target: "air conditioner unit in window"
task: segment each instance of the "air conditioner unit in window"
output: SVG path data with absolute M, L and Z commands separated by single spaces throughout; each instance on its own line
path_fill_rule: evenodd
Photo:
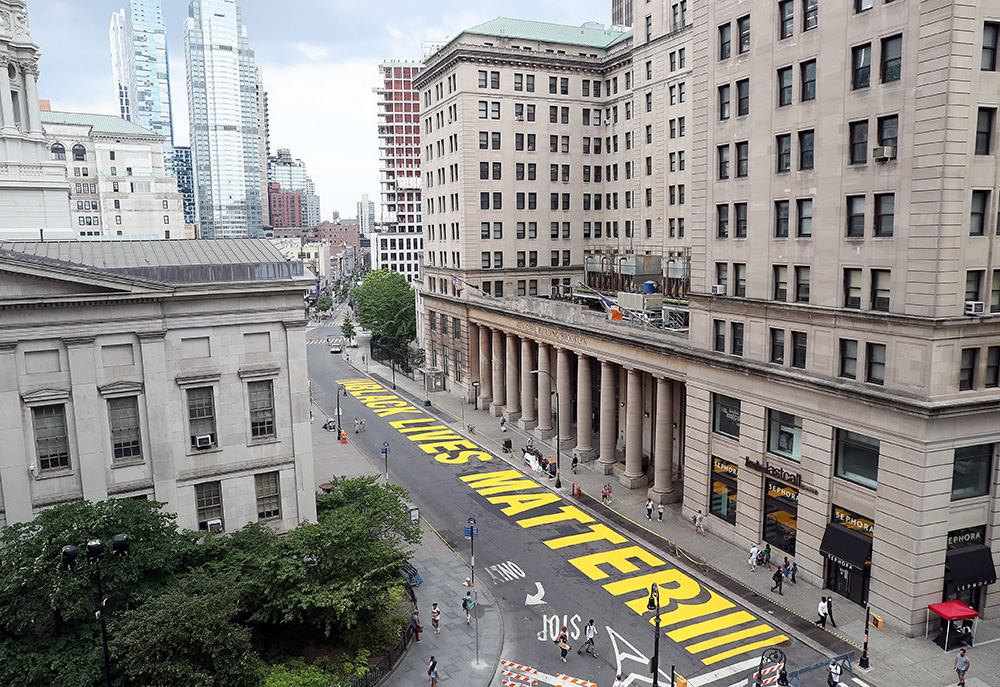
M 454 123 L 454 119 L 451 117 L 449 117 L 447 121 L 448 121 L 449 124 Z
M 985 311 L 985 303 L 980 301 L 965 301 L 964 312 L 965 315 L 982 315 Z
M 213 444 L 212 434 L 206 434 L 204 435 L 197 435 L 195 438 L 195 448 L 201 449 L 210 448 Z
M 524 116 L 522 115 L 515 115 L 515 120 L 518 121 L 524 121 Z
M 874 148 L 873 149 L 873 157 L 875 161 L 883 162 L 896 159 L 896 146 L 879 146 Z
M 207 522 L 207 527 L 209 532 L 214 532 L 223 530 L 223 524 L 221 519 L 212 519 Z
M 718 295 L 725 296 L 727 293 L 727 289 L 726 285 L 722 284 L 718 284 L 711 287 L 711 291 L 712 295 Z

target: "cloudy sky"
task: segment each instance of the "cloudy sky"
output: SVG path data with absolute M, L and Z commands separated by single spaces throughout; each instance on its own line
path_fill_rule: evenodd
M 377 107 L 372 89 L 378 82 L 378 62 L 387 59 L 420 59 L 422 41 L 452 38 L 464 29 L 500 15 L 574 25 L 593 20 L 609 25 L 611 0 L 508 0 L 503 3 L 487 0 L 280 0 L 241 0 L 242 14 L 269 96 L 271 150 L 285 146 L 304 161 L 321 197 L 323 218 L 329 219 L 333 210 L 353 218 L 360 194 L 367 193 L 378 204 Z M 118 114 L 110 64 L 108 30 L 111 13 L 121 8 L 127 0 L 28 0 L 31 35 L 42 51 L 39 97 L 49 99 L 56 110 Z M 188 0 L 162 0 L 169 52 L 175 143 L 188 144 L 187 104 L 184 63 L 183 32 Z

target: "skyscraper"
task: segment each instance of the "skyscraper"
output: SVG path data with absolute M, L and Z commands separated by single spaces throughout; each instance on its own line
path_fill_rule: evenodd
M 126 7 L 112 15 L 109 31 L 113 73 L 121 117 L 165 137 L 164 158 L 169 164 L 172 160 L 173 136 L 170 96 L 169 72 L 165 30 L 162 18 L 161 0 L 126 0 Z
M 361 199 L 357 205 L 357 215 L 359 227 L 362 236 L 367 237 L 374 231 L 375 216 L 374 209 L 374 202 L 369 200 L 368 194 L 362 194 Z
M 203 238 L 261 236 L 263 226 L 261 160 L 261 121 L 259 115 L 257 70 L 239 8 L 233 0 L 191 0 L 185 27 L 185 50 L 192 159 L 197 192 L 198 212 Z
M 197 224 L 197 215 L 191 153 L 191 148 L 187 146 L 174 146 L 173 169 L 177 179 L 178 190 L 182 196 L 185 224 L 192 225 Z

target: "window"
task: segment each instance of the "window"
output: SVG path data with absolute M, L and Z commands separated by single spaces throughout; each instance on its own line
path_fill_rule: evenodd
M 951 500 L 955 500 L 988 495 L 992 479 L 992 462 L 994 451 L 994 444 L 985 444 L 981 445 L 955 449 Z
M 797 503 L 799 493 L 798 489 L 770 479 L 765 479 L 764 517 L 763 538 L 766 542 L 791 555 L 795 553 L 797 525 Z
M 744 79 L 736 82 L 737 94 L 737 116 L 745 116 L 749 114 L 749 79 Z
M 249 401 L 251 437 L 255 439 L 275 437 L 275 418 L 272 380 L 263 381 L 249 382 L 247 386 Z
M 65 411 L 65 406 L 61 404 L 32 407 L 32 412 L 36 454 L 39 472 L 54 471 L 69 468 L 69 444 Z
M 728 59 L 731 55 L 731 25 L 727 23 L 718 27 L 719 41 L 719 59 L 722 60 Z M 648 73 L 646 78 L 652 78 Z M 649 66 L 651 63 L 647 63 Z
M 986 215 L 989 205 L 990 190 L 973 190 L 972 197 L 970 215 L 970 236 L 983 236 L 985 233 Z
M 737 19 L 737 26 L 739 37 L 739 44 L 738 51 L 740 55 L 750 51 L 750 15 L 745 16 Z
M 862 120 L 849 123 L 850 143 L 850 164 L 867 164 L 868 135 L 868 120 Z
M 819 0 L 803 0 L 803 31 L 807 31 L 815 28 L 818 24 L 818 4 Z
M 54 143 L 50 148 L 52 160 L 66 160 L 66 151 L 64 146 L 60 143 Z
M 816 60 L 814 59 L 800 63 L 800 73 L 801 87 L 800 98 L 802 102 L 810 101 L 816 99 Z
M 747 238 L 747 203 L 734 203 L 735 225 L 735 238 Z
M 728 264 L 724 262 L 716 263 L 716 284 L 721 286 L 726 287 L 728 283 Z
M 498 120 L 500 119 L 500 102 L 491 102 L 491 119 Z
M 792 101 L 793 84 L 792 67 L 777 69 L 778 93 L 778 107 L 791 105 Z
M 812 207 L 813 203 L 812 199 L 797 199 L 797 235 L 800 237 L 812 237 Z
M 985 388 L 995 388 L 1000 386 L 1000 347 L 994 346 L 990 346 L 987 352 L 987 362 L 985 384 Z
M 501 147 L 501 132 L 493 132 L 491 135 L 491 146 L 493 150 L 499 150 Z
M 500 71 L 490 71 L 490 89 L 500 89 Z
M 109 422 L 111 434 L 112 448 L 113 463 L 137 461 L 142 459 L 138 404 L 137 396 L 128 396 L 108 399 Z
M 886 353 L 886 344 L 868 343 L 866 353 L 866 365 L 867 363 L 866 378 L 866 382 L 880 385 L 884 384 L 885 375 Z
M 861 309 L 862 280 L 862 270 L 855 268 L 844 268 L 844 308 Z
M 875 204 L 875 220 L 874 235 L 877 237 L 892 237 L 894 228 L 894 194 L 890 193 L 883 194 L 875 194 L 874 198 Z
M 775 216 L 775 236 L 779 238 L 784 238 L 788 236 L 789 220 L 789 200 L 779 200 L 774 202 Z
M 735 144 L 737 162 L 736 175 L 739 178 L 744 178 L 748 176 L 749 162 L 748 141 L 743 141 Z
M 975 373 L 978 361 L 979 348 L 966 348 L 961 351 L 960 373 L 959 380 L 959 391 L 973 389 L 975 382 Z
M 791 162 L 791 134 L 783 134 L 776 136 L 776 153 L 777 157 L 776 164 L 776 172 L 790 172 Z
M 732 354 L 738 356 L 743 356 L 744 332 L 744 323 L 734 323 L 731 324 L 732 342 Z
M 799 169 L 804 170 L 813 169 L 814 165 L 814 145 L 815 139 L 813 130 L 800 131 L 798 135 L 800 156 L 799 163 Z
M 898 35 L 882 39 L 881 44 L 881 79 L 882 83 L 886 83 L 897 81 L 901 78 L 901 65 L 902 35 Z
M 871 53 L 871 44 L 869 43 L 852 48 L 852 88 L 856 90 L 869 87 L 870 83 Z
M 726 323 L 722 320 L 713 320 L 714 332 L 714 351 L 724 353 L 726 350 L 725 338 L 726 340 Z
M 523 91 L 523 74 L 515 73 L 514 76 L 514 83 L 513 87 L 514 91 Z
M 75 144 L 72 148 L 73 161 L 86 161 L 87 157 L 86 149 L 83 145 L 79 144 Z
M 840 369 L 839 376 L 851 379 L 856 379 L 857 373 L 857 363 L 858 343 L 856 340 L 840 339 Z
M 478 115 L 480 119 L 487 119 L 489 115 L 488 114 L 488 105 L 489 105 L 487 101 L 478 101 Z
M 793 331 L 791 334 L 793 351 L 792 362 L 792 367 L 803 369 L 806 367 L 807 341 L 807 334 L 804 332 L 797 332 Z
M 645 39 L 648 43 L 652 38 L 652 16 L 648 14 L 645 18 Z
M 740 400 L 719 394 L 713 394 L 713 432 L 738 440 L 740 435 L 741 404 Z
M 835 476 L 842 478 L 872 489 L 877 488 L 877 479 L 880 445 L 878 440 L 856 433 L 839 429 L 836 432 L 836 447 Z
M 526 75 L 526 92 L 534 92 L 535 88 L 535 75 Z
M 890 306 L 891 270 L 885 270 L 873 269 L 871 272 L 871 278 L 872 282 L 871 287 L 872 291 L 871 296 L 872 310 L 884 311 L 888 311 Z
M 711 514 L 724 520 L 732 525 L 736 525 L 736 518 L 738 491 L 738 465 L 712 455 L 713 467 L 711 485 L 711 497 L 709 510 Z
M 796 462 L 801 462 L 802 436 L 802 419 L 792 414 L 768 409 L 768 451 Z
M 981 70 L 986 71 L 996 71 L 997 63 L 997 59 L 998 35 L 1000 35 L 1000 24 L 991 22 L 984 23 L 982 56 L 981 59 Z
M 483 89 L 487 88 L 487 71 L 483 70 L 478 70 L 478 88 L 483 88 Z
M 279 473 L 276 471 L 255 475 L 255 486 L 258 520 L 264 520 L 280 517 L 280 502 Z
M 731 86 L 727 84 L 721 86 L 718 88 L 719 100 L 719 119 L 724 121 L 730 119 L 730 110 Z
M 773 266 L 774 280 L 773 300 L 785 302 L 787 299 L 788 270 L 787 266 L 779 265 Z
M 779 15 L 779 39 L 785 39 L 791 37 L 794 31 L 794 0 L 783 0 L 778 3 Z
M 865 213 L 865 196 L 847 196 L 847 236 L 853 238 L 862 238 L 864 235 Z
M 770 362 L 777 364 L 784 364 L 784 330 L 772 328 L 770 331 Z
M 856 13 L 860 13 L 872 9 L 875 0 L 854 0 L 855 10 Z
M 802 303 L 808 303 L 810 296 L 810 268 L 806 266 L 795 266 L 796 287 L 795 300 Z
M 208 447 L 217 445 L 216 436 L 216 425 L 214 411 L 213 387 L 189 388 L 187 392 L 190 444 L 192 448 L 200 447 L 198 441 L 199 437 L 208 437 Z
M 738 297 L 746 297 L 747 267 L 745 263 L 734 263 L 734 295 Z
M 975 155 L 987 155 L 991 154 L 991 144 L 996 108 L 978 108 L 977 125 L 975 144 Z
M 222 504 L 221 483 L 216 481 L 199 484 L 195 485 L 196 507 L 199 530 L 205 531 L 209 530 L 209 523 L 216 520 L 221 521 L 223 513 Z
M 503 251 L 494 251 L 493 256 L 493 267 L 496 269 L 502 269 L 503 265 Z
M 718 146 L 718 179 L 723 180 L 729 178 L 729 166 L 730 148 L 728 144 L 727 145 Z
M 992 276 L 991 293 L 990 312 L 1000 312 L 1000 270 L 994 270 Z
M 980 298 L 983 270 L 969 270 L 967 273 L 965 295 L 965 300 L 970 301 L 977 301 L 981 300 Z

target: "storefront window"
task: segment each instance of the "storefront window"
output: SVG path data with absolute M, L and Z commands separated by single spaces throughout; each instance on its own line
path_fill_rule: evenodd
M 992 443 L 961 448 L 955 450 L 954 467 L 952 489 L 952 501 L 989 494 L 992 462 L 994 447 Z
M 763 538 L 766 542 L 791 555 L 795 555 L 795 546 L 797 526 L 797 511 L 798 489 L 769 479 L 766 482 L 764 532 Z
M 990 579 L 995 579 L 995 569 L 991 571 L 985 567 L 981 570 L 962 570 L 962 584 L 956 584 L 955 571 L 952 566 L 953 552 L 960 551 L 965 552 L 975 549 L 984 551 L 983 557 L 985 566 L 992 566 L 992 558 L 985 544 L 986 525 L 953 530 L 948 533 L 943 595 L 942 601 L 957 599 L 971 608 L 979 611 L 982 600 L 982 591 Z M 958 566 L 974 567 L 974 559 L 964 558 Z
M 797 462 L 801 462 L 802 424 L 802 419 L 790 414 L 774 410 L 769 410 L 768 448 L 770 452 Z
M 714 394 L 713 401 L 713 432 L 738 440 L 740 435 L 741 402 L 737 399 L 719 394 Z
M 840 506 L 833 505 L 831 523 L 827 526 L 819 551 L 827 558 L 826 577 L 826 588 L 838 593 L 856 604 L 863 606 L 867 604 L 871 569 L 871 555 L 874 525 L 873 520 Z
M 877 478 L 880 444 L 879 440 L 856 433 L 838 429 L 836 435 L 836 476 L 872 489 L 877 488 Z
M 713 465 L 711 489 L 710 513 L 732 524 L 736 524 L 738 471 L 738 465 L 717 457 L 713 456 Z

